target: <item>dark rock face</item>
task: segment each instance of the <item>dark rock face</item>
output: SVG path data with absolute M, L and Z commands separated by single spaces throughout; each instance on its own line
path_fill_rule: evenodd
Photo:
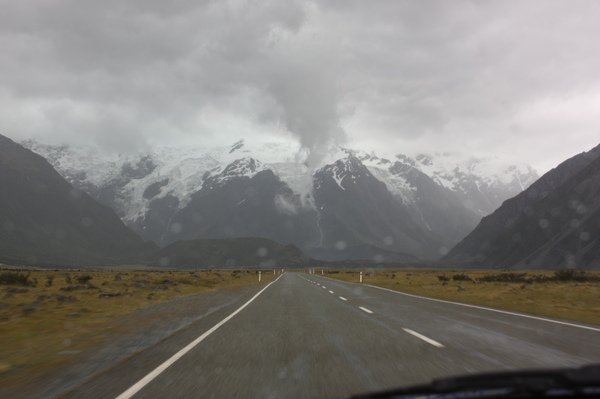
M 189 240 L 201 238 L 218 238 L 261 237 L 271 239 L 285 245 L 294 243 L 303 248 L 312 246 L 310 239 L 315 236 L 316 216 L 314 211 L 302 207 L 299 196 L 295 194 L 269 170 L 260 171 L 252 177 L 232 175 L 232 171 L 241 165 L 235 165 L 226 169 L 220 174 L 207 180 L 201 190 L 194 194 L 188 205 L 174 215 L 161 244 L 169 244 L 179 240 Z M 255 162 L 248 162 L 245 166 L 252 168 Z
M 351 156 L 343 160 L 340 160 L 317 171 L 314 176 L 314 198 L 318 216 L 318 224 L 322 240 L 318 247 L 332 251 L 330 257 L 335 257 L 333 250 L 352 252 L 353 248 L 369 245 L 383 252 L 392 252 L 426 259 L 437 257 L 442 241 L 440 237 L 415 222 L 405 207 L 393 198 L 384 183 L 376 179 L 357 157 Z
M 41 264 L 82 265 L 114 263 L 136 258 L 144 245 L 141 239 L 121 222 L 118 216 L 109 208 L 99 204 L 83 191 L 76 189 L 63 179 L 45 159 L 0 135 L 0 219 L 0 261 L 15 262 L 23 264 Z
M 469 262 L 478 267 L 537 269 L 579 268 L 584 269 L 600 268 L 600 145 L 590 151 L 571 158 L 546 174 L 522 193 L 504 203 L 497 211 L 483 219 L 474 231 L 448 253 L 443 259 L 454 262 Z

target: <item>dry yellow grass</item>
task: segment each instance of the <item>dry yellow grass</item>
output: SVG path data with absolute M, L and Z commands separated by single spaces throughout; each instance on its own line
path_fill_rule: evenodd
M 535 281 L 531 283 L 515 282 L 480 282 L 486 276 L 503 274 L 502 272 L 489 270 L 411 270 L 372 270 L 363 272 L 363 283 L 429 297 L 528 313 L 600 325 L 600 276 L 600 272 L 585 272 L 589 276 L 597 276 L 596 282 L 558 281 L 536 282 L 536 278 L 553 277 L 555 272 L 543 271 L 521 271 L 512 273 L 527 273 L 526 278 L 531 278 Z M 326 276 L 343 280 L 359 282 L 359 271 L 325 271 Z M 465 274 L 469 279 L 465 281 L 454 281 L 452 276 Z M 438 276 L 445 276 L 450 280 L 444 285 Z
M 34 286 L 10 285 L 0 285 L 0 386 L 19 380 L 24 373 L 42 373 L 69 361 L 70 356 L 93 347 L 109 338 L 116 318 L 144 307 L 182 297 L 228 287 L 238 287 L 259 284 L 257 271 L 129 271 L 76 272 L 68 271 L 26 271 L 30 281 L 38 283 Z M 262 282 L 272 281 L 275 276 L 269 271 L 262 274 Z M 89 281 L 85 281 L 85 276 L 90 276 Z M 1 275 L 9 271 L 0 271 Z

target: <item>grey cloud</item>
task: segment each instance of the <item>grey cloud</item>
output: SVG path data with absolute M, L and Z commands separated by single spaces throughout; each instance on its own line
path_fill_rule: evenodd
M 215 111 L 248 122 L 256 127 L 279 124 L 281 133 L 295 136 L 309 155 L 308 163 L 316 163 L 332 143 L 365 141 L 388 143 L 421 143 L 434 151 L 439 144 L 452 145 L 458 137 L 475 150 L 495 147 L 504 152 L 509 146 L 495 146 L 506 136 L 514 137 L 515 125 L 521 134 L 545 140 L 546 124 L 528 119 L 526 114 L 548 102 L 554 104 L 564 98 L 564 109 L 551 108 L 559 126 L 570 123 L 589 137 L 577 143 L 592 143 L 599 127 L 597 120 L 571 111 L 584 99 L 598 101 L 600 58 L 598 50 L 600 7 L 597 2 L 541 1 L 358 1 L 154 1 L 0 0 L 0 71 L 3 77 L 0 87 L 0 128 L 11 137 L 55 137 L 68 142 L 86 137 L 100 145 L 120 149 L 137 148 L 163 136 L 175 138 L 202 137 L 219 132 L 201 121 Z

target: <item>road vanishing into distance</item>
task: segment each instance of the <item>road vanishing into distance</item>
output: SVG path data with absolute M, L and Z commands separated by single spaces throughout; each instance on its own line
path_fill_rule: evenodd
M 96 376 L 63 397 L 68 398 L 212 398 L 232 397 L 293 398 L 298 397 L 323 398 L 368 392 L 428 382 L 434 378 L 489 371 L 575 367 L 600 361 L 600 327 L 425 298 L 361 284 L 349 283 L 315 275 L 299 273 L 285 273 L 272 282 L 243 293 L 239 300 L 197 321 L 187 328 Z

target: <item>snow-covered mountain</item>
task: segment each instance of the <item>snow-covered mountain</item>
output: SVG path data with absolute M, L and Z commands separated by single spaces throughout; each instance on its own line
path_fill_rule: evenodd
M 538 178 L 537 172 L 527 165 L 507 165 L 492 159 L 457 160 L 448 155 L 408 157 L 400 154 L 393 159 L 383 159 L 372 153 L 340 148 L 334 151 L 313 171 L 303 164 L 299 146 L 293 142 L 259 143 L 241 140 L 233 145 L 214 148 L 161 148 L 137 154 L 105 154 L 92 147 L 57 147 L 26 140 L 23 145 L 46 158 L 66 180 L 116 211 L 124 222 L 144 238 L 164 245 L 181 238 L 209 238 L 213 235 L 230 236 L 253 234 L 277 240 L 283 244 L 293 243 L 313 254 L 335 247 L 342 239 L 322 236 L 336 232 L 325 233 L 320 228 L 319 207 L 332 208 L 333 201 L 348 195 L 333 196 L 321 190 L 323 184 L 346 195 L 350 184 L 368 187 L 373 198 L 357 200 L 360 191 L 352 191 L 355 208 L 349 207 L 344 217 L 339 216 L 336 223 L 343 225 L 357 212 L 359 202 L 372 209 L 364 209 L 364 217 L 382 207 L 398 216 L 394 223 L 418 226 L 414 231 L 429 237 L 422 248 L 408 254 L 430 258 L 443 255 L 474 228 L 482 217 L 494 211 L 503 201 L 516 195 Z M 210 204 L 216 214 L 219 203 L 228 203 L 230 213 L 247 205 L 251 199 L 269 202 L 260 209 L 276 224 L 303 225 L 302 232 L 289 232 L 254 220 L 255 230 L 228 226 L 233 220 L 220 222 L 214 219 L 210 228 L 202 224 L 203 233 L 181 230 L 183 215 L 193 216 L 189 209 Z M 378 233 L 369 237 L 360 235 L 344 238 L 380 250 L 405 251 L 408 246 L 386 244 L 386 237 L 397 243 L 408 243 L 407 239 Z M 266 190 L 267 186 L 271 197 L 251 195 L 254 190 Z M 225 191 L 240 201 L 230 205 L 224 196 Z M 388 196 L 394 200 L 394 210 L 383 204 Z M 372 222 L 371 230 L 385 230 L 382 225 Z M 278 219 L 268 208 L 288 217 Z M 303 215 L 302 223 L 290 215 Z M 324 184 L 330 178 L 336 185 Z M 340 256 L 350 254 L 341 250 Z M 212 190 L 221 194 L 207 194 Z

